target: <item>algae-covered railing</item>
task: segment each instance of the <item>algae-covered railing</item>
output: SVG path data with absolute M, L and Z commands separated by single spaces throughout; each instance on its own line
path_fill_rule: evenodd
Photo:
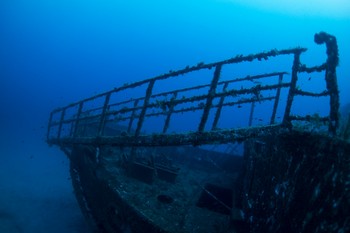
M 74 144 L 106 144 L 124 146 L 166 146 L 175 145 L 225 143 L 239 141 L 258 136 L 282 127 L 291 128 L 293 121 L 311 121 L 313 117 L 290 115 L 294 97 L 298 95 L 314 97 L 329 96 L 330 100 L 330 112 L 329 116 L 317 119 L 329 124 L 329 133 L 335 134 L 338 126 L 338 115 L 339 101 L 336 74 L 336 67 L 338 63 L 338 55 L 336 38 L 326 33 L 322 32 L 315 35 L 315 42 L 319 44 L 325 43 L 327 47 L 327 60 L 323 65 L 312 67 L 307 67 L 300 62 L 300 56 L 307 50 L 303 48 L 296 48 L 281 50 L 273 50 L 246 56 L 241 55 L 225 60 L 208 64 L 202 63 L 155 77 L 123 86 L 112 90 L 77 102 L 51 112 L 48 126 L 47 139 L 48 143 L 61 145 Z M 256 61 L 266 61 L 271 57 L 292 56 L 293 60 L 291 71 L 281 71 L 250 75 L 243 77 L 220 81 L 221 72 L 224 67 L 240 63 Z M 153 91 L 156 83 L 162 80 L 170 80 L 179 76 L 202 71 L 203 70 L 213 70 L 211 81 L 206 84 L 198 85 L 157 93 Z M 250 104 L 249 125 L 241 128 L 229 127 L 218 129 L 218 123 L 221 117 L 223 107 L 239 107 L 244 104 Z M 169 126 L 174 115 L 182 114 L 186 112 L 197 112 L 201 113 L 196 131 L 168 133 Z M 325 71 L 325 78 L 327 90 L 317 93 L 301 90 L 298 86 L 298 75 L 305 72 L 309 73 Z M 269 125 L 251 127 L 256 104 L 267 101 L 273 101 Z M 157 124 L 162 124 L 162 132 L 150 134 L 143 133 L 143 127 L 146 119 L 163 115 L 165 121 Z M 280 123 L 276 123 L 276 112 L 280 102 L 281 89 L 288 89 L 283 119 Z M 124 91 L 136 90 L 142 86 L 144 94 L 140 97 L 121 100 L 116 97 Z M 122 132 L 114 133 L 106 132 L 106 125 L 112 122 L 117 125 L 121 122 L 127 123 Z M 254 86 L 250 86 L 230 87 L 234 83 L 242 83 L 246 81 L 255 82 Z M 210 127 L 208 121 L 210 112 L 214 115 Z M 290 81 L 284 81 L 284 76 L 291 74 Z M 198 91 L 196 95 L 187 95 L 188 91 Z M 265 91 L 271 91 L 268 96 L 261 95 Z M 276 81 L 264 84 L 266 79 Z M 95 107 L 88 104 L 95 101 Z M 185 78 L 180 81 L 186 82 Z

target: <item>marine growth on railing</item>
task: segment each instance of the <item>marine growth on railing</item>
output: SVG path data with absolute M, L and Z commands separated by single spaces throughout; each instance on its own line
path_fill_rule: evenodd
M 327 62 L 318 66 L 308 67 L 300 62 L 301 54 L 305 52 L 306 48 L 297 48 L 281 50 L 276 50 L 245 56 L 239 55 L 230 59 L 207 64 L 201 63 L 155 77 L 123 86 L 112 90 L 77 102 L 51 112 L 48 126 L 47 139 L 49 143 L 58 144 L 70 144 L 74 143 L 93 144 L 106 144 L 136 146 L 151 146 L 220 143 L 227 143 L 254 137 L 280 127 L 293 127 L 293 121 L 305 121 L 312 122 L 313 117 L 309 115 L 302 116 L 290 114 L 295 96 L 310 97 L 318 98 L 326 96 L 330 97 L 330 107 L 329 116 L 316 119 L 327 124 L 330 133 L 335 134 L 338 127 L 338 115 L 339 101 L 336 74 L 336 67 L 338 63 L 338 51 L 335 37 L 323 32 L 315 35 L 315 42 L 319 44 L 325 43 L 327 47 Z M 274 72 L 255 73 L 253 69 L 249 75 L 221 80 L 223 69 L 229 66 L 233 76 L 239 72 L 235 65 L 252 62 L 265 63 L 282 56 L 288 56 L 292 58 L 291 70 L 285 69 L 281 70 L 282 65 L 274 64 Z M 303 90 L 298 85 L 299 73 L 316 73 L 325 72 L 326 90 L 317 93 Z M 189 130 L 183 129 L 177 124 L 177 132 L 168 133 L 172 122 L 175 118 L 181 119 L 183 125 L 188 119 L 191 123 L 192 117 L 181 117 L 183 113 L 197 113 L 197 118 L 190 125 L 196 124 L 196 128 Z M 171 88 L 167 90 L 155 91 L 157 83 L 167 80 L 176 79 L 175 83 L 187 83 L 186 87 Z M 234 122 L 243 106 L 249 106 L 249 114 L 247 126 L 238 126 Z M 256 111 L 263 111 L 265 115 L 269 112 L 270 117 L 267 123 L 263 125 L 254 125 Z M 150 132 L 145 127 L 145 120 L 156 119 L 151 126 L 161 128 L 158 133 Z M 271 101 L 270 109 L 257 109 L 257 105 Z M 202 78 L 205 70 L 212 72 L 210 81 L 207 77 Z M 224 120 L 222 115 L 226 115 L 226 122 L 231 123 L 219 127 L 219 122 Z M 192 81 L 191 77 L 201 80 L 201 85 Z M 277 111 L 282 115 L 281 120 L 276 120 Z

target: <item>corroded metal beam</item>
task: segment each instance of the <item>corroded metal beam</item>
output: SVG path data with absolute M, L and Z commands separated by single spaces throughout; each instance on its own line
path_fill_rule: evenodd
M 68 146 L 77 144 L 94 145 L 98 146 L 103 145 L 117 146 L 134 147 L 170 146 L 192 145 L 217 144 L 238 142 L 242 142 L 250 138 L 255 138 L 279 132 L 279 130 L 283 130 L 280 125 L 269 125 L 267 126 L 254 127 L 235 129 L 220 130 L 200 132 L 194 132 L 171 134 L 161 134 L 141 135 L 137 136 L 131 135 L 109 136 L 91 137 L 60 138 L 54 138 L 47 140 L 48 144 L 53 144 L 61 146 Z
M 336 72 L 336 68 L 339 62 L 338 47 L 337 42 L 335 37 L 331 35 L 324 32 L 319 33 L 315 34 L 314 39 L 316 44 L 326 44 L 327 52 L 326 72 L 325 76 L 326 84 L 327 89 L 330 95 L 330 112 L 329 131 L 334 135 L 336 135 L 336 132 L 339 126 L 339 92 L 338 88 Z

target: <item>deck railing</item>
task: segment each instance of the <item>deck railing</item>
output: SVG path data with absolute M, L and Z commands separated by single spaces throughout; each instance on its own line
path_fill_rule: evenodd
M 315 97 L 330 96 L 330 115 L 316 119 L 328 124 L 328 129 L 331 134 L 335 134 L 338 127 L 338 116 L 339 100 L 336 76 L 336 67 L 338 63 L 338 51 L 335 37 L 322 32 L 315 35 L 315 42 L 319 44 L 325 43 L 327 47 L 327 61 L 319 66 L 307 67 L 300 62 L 300 56 L 308 49 L 302 48 L 296 48 L 281 50 L 276 50 L 245 56 L 241 55 L 222 61 L 206 64 L 202 63 L 176 71 L 171 72 L 152 78 L 119 87 L 112 90 L 71 104 L 62 108 L 57 109 L 51 112 L 48 126 L 47 141 L 54 144 L 88 143 L 139 146 L 199 144 L 214 143 L 226 143 L 253 137 L 277 127 L 285 127 L 289 128 L 293 126 L 292 121 L 312 121 L 312 116 L 297 116 L 291 114 L 291 109 L 295 95 Z M 293 56 L 293 62 L 291 71 L 272 72 L 220 81 L 221 72 L 223 67 L 245 62 L 260 61 L 267 61 L 270 57 Z M 153 93 L 155 84 L 161 80 L 167 80 L 183 75 L 209 69 L 213 70 L 211 82 L 207 84 L 192 86 L 159 93 Z M 219 129 L 218 125 L 223 107 L 239 106 L 245 104 L 251 104 L 248 128 L 231 128 Z M 176 114 L 180 114 L 192 111 L 201 113 L 196 132 L 167 133 L 172 117 Z M 301 90 L 298 85 L 298 74 L 303 73 L 324 72 L 327 90 L 317 93 Z M 273 106 L 270 117 L 269 124 L 262 127 L 251 127 L 256 103 L 261 103 L 267 101 L 273 101 Z M 161 115 L 165 118 L 161 132 L 156 134 L 142 134 L 145 119 Z M 288 93 L 282 123 L 276 124 L 276 112 L 280 102 L 281 88 L 288 88 Z M 105 133 L 107 122 L 128 122 L 124 134 L 110 135 Z M 144 96 L 120 101 L 115 97 L 118 93 L 128 90 L 133 90 L 144 86 Z M 242 83 L 246 81 L 256 82 L 254 86 L 235 88 L 229 88 L 232 83 Z M 81 129 L 92 123 L 97 131 L 88 134 Z M 214 116 L 210 127 L 208 127 L 208 115 L 213 110 Z M 266 84 L 256 80 L 266 80 L 275 79 L 275 82 Z M 96 101 L 99 105 L 86 107 L 90 101 Z M 291 74 L 290 81 L 284 81 L 284 75 Z M 186 95 L 189 91 L 197 91 L 201 94 Z M 269 96 L 260 95 L 265 91 L 269 91 Z

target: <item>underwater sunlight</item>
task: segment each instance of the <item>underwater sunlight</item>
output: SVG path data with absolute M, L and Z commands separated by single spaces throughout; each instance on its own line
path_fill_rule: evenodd
M 268 11 L 299 16 L 314 16 L 318 17 L 341 18 L 350 18 L 350 2 L 346 0 L 290 0 L 282 0 L 284 1 L 276 0 L 223 0 L 228 1 Z

